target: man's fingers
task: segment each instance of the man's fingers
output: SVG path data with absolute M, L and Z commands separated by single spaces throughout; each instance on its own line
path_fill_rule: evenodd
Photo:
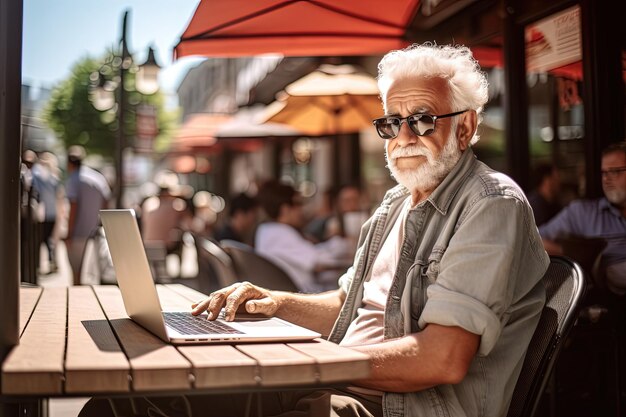
M 235 289 L 241 284 L 237 283 L 222 289 L 218 291 L 211 293 L 206 299 L 192 303 L 192 315 L 198 315 L 203 312 L 208 310 L 209 319 L 213 319 L 217 318 L 219 312 L 223 305 L 222 305 L 227 296 L 235 290 Z
M 248 283 L 244 283 L 241 285 L 227 297 L 226 301 L 225 312 L 225 319 L 228 321 L 233 321 L 237 310 L 242 303 L 248 298 L 251 287 Z
M 236 283 L 228 287 L 213 293 L 206 299 L 192 304 L 192 314 L 196 315 L 200 314 L 206 310 L 208 314 L 208 319 L 211 320 L 217 319 L 221 310 L 224 307 L 224 318 L 228 321 L 234 320 L 236 312 L 240 307 L 244 307 L 250 313 L 255 312 L 260 314 L 271 315 L 275 313 L 277 307 L 275 302 L 256 287 L 246 281 L 241 283 Z M 249 303 L 254 300 L 253 304 Z
M 198 315 L 205 311 L 207 309 L 212 298 L 212 295 L 206 299 L 192 304 L 192 315 Z
M 226 299 L 226 294 L 222 292 L 214 293 L 210 300 L 207 310 L 208 314 L 208 320 L 213 320 L 217 318 L 221 309 L 223 306 Z

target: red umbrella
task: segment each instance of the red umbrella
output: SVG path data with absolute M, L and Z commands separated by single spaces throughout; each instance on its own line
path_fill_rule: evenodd
M 214 56 L 239 56 L 277 53 L 293 56 L 313 56 L 370 55 L 404 47 L 409 44 L 406 34 L 407 27 L 413 22 L 420 0 L 340 0 L 202 0 L 175 49 L 176 58 L 193 55 Z

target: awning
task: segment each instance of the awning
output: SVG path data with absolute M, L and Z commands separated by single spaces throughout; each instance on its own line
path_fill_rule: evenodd
M 201 0 L 190 22 L 174 52 L 176 58 L 195 55 L 206 56 L 248 56 L 272 53 L 294 56 L 321 56 L 370 55 L 404 47 L 411 43 L 407 40 L 406 29 L 413 22 L 420 0 L 388 0 L 384 2 L 369 0 Z
M 219 127 L 231 119 L 230 115 L 202 113 L 189 115 L 187 119 L 175 134 L 170 146 L 170 152 L 179 153 L 211 151 L 217 140 L 215 134 Z
M 194 114 L 190 115 L 174 135 L 168 153 L 180 155 L 211 154 L 221 151 L 225 147 L 235 151 L 244 152 L 254 152 L 261 147 L 264 139 L 274 137 L 298 137 L 304 134 L 294 128 L 278 123 L 261 123 L 259 116 L 260 108 L 241 109 L 235 115 L 203 113 Z

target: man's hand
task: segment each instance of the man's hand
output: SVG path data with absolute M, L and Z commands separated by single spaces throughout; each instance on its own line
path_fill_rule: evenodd
M 228 321 L 233 321 L 236 313 L 239 308 L 243 306 L 248 313 L 261 314 L 268 316 L 274 316 L 279 307 L 278 298 L 274 296 L 270 291 L 247 282 L 241 282 L 211 293 L 208 298 L 202 301 L 192 304 L 192 314 L 196 315 L 200 314 L 206 310 L 208 313 L 208 320 L 215 320 L 223 307 L 225 311 L 225 319 Z

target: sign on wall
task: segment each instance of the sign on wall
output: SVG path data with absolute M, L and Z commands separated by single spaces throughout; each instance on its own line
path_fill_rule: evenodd
M 527 26 L 525 30 L 527 72 L 546 72 L 581 60 L 582 55 L 580 21 L 580 6 L 575 6 Z

